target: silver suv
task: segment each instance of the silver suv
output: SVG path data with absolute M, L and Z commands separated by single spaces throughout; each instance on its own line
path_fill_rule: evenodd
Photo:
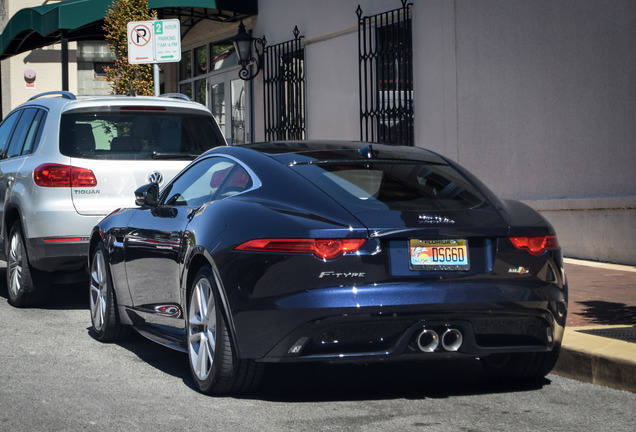
M 85 275 L 88 247 L 88 236 L 92 228 L 101 218 L 120 207 L 134 206 L 133 193 L 136 188 L 151 181 L 161 184 L 170 180 L 191 160 L 208 149 L 227 144 L 209 109 L 194 102 L 173 97 L 135 97 L 121 96 L 77 97 L 68 92 L 49 92 L 35 96 L 8 114 L 0 126 L 0 258 L 7 262 L 7 285 L 10 304 L 24 308 L 37 301 L 48 282 L 72 282 Z

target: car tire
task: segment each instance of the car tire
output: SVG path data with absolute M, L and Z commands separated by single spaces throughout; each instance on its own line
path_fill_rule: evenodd
M 96 339 L 103 342 L 113 342 L 124 338 L 125 326 L 120 323 L 117 308 L 117 304 L 108 262 L 108 253 L 104 244 L 100 241 L 96 246 L 90 260 L 90 311 L 92 327 L 91 328 L 93 334 Z
M 20 221 L 14 221 L 9 232 L 7 256 L 7 286 L 9 299 L 9 303 L 14 306 L 23 308 L 35 305 L 40 299 L 40 284 L 41 280 L 39 271 L 35 269 L 30 265 L 22 228 Z
M 512 353 L 514 354 L 495 354 L 481 359 L 481 363 L 488 374 L 494 378 L 502 380 L 527 381 L 535 381 L 543 379 L 554 367 L 558 359 L 560 352 L 560 346 L 548 352 Z
M 247 393 L 253 390 L 260 380 L 263 365 L 250 360 L 242 360 L 238 359 L 230 337 L 227 324 L 220 301 L 218 288 L 214 282 L 212 270 L 208 267 L 204 267 L 199 270 L 194 278 L 189 291 L 189 299 L 187 313 L 187 346 L 190 368 L 196 385 L 202 393 L 218 395 Z

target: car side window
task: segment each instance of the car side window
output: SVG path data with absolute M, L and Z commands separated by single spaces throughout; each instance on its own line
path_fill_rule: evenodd
M 7 116 L 0 126 L 0 158 L 5 158 L 7 149 L 9 145 L 9 142 L 13 133 L 14 127 L 19 118 L 22 113 L 22 109 L 14 112 Z
M 32 124 L 33 118 L 36 113 L 36 109 L 24 109 L 22 114 L 15 128 L 6 151 L 5 156 L 7 158 L 15 157 L 20 155 L 27 135 Z
M 188 206 L 198 206 L 214 200 L 226 198 L 251 188 L 253 182 L 246 170 L 239 164 L 231 159 L 220 157 L 213 157 L 204 159 L 192 166 L 172 183 L 163 194 L 163 203 L 167 205 Z
M 14 132 L 11 138 L 5 157 L 9 158 L 19 156 L 21 155 L 25 143 L 33 124 L 33 120 L 36 115 L 38 110 L 33 108 L 28 108 L 23 110 L 23 113 L 19 120 Z M 33 135 L 31 135 L 31 139 L 33 139 Z
M 34 117 L 27 135 L 22 151 L 22 155 L 29 154 L 34 151 L 38 144 L 43 131 L 44 122 L 46 117 L 46 111 L 38 109 Z

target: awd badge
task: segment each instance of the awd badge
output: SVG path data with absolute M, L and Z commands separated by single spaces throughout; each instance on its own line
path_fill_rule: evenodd
M 529 269 L 523 267 L 519 267 L 517 268 L 509 268 L 508 273 L 529 274 Z

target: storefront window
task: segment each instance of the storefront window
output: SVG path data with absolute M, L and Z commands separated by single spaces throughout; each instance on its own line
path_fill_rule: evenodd
M 207 47 L 205 45 L 194 49 L 194 76 L 197 76 L 208 73 L 207 51 Z
M 231 82 L 232 112 L 232 134 L 233 144 L 242 144 L 246 142 L 246 128 L 245 119 L 246 115 L 245 96 L 245 81 L 238 79 Z
M 212 85 L 211 92 L 212 103 L 210 108 L 217 122 L 223 131 L 225 128 L 225 87 L 223 83 Z
M 180 79 L 182 80 L 187 79 L 192 77 L 192 54 L 189 50 L 182 53 L 182 59 L 180 62 Z
M 183 51 L 182 60 L 179 66 L 179 78 L 178 87 L 180 92 L 193 100 L 209 108 L 223 132 L 228 143 L 240 144 L 250 141 L 250 112 L 248 104 L 249 97 L 245 93 L 250 91 L 246 82 L 238 78 L 238 57 L 230 40 L 216 42 L 210 42 L 203 45 L 193 46 Z
M 206 95 L 207 85 L 206 87 L 207 79 L 201 79 L 194 82 L 195 87 L 194 98 L 195 101 L 207 106 L 207 99 Z
M 238 65 L 238 57 L 235 52 L 233 44 L 229 42 L 221 42 L 223 43 L 211 44 L 212 70 L 217 70 Z
M 192 98 L 192 83 L 184 83 L 186 84 L 181 84 L 179 88 L 180 88 L 180 93 L 181 93 L 191 98 Z

